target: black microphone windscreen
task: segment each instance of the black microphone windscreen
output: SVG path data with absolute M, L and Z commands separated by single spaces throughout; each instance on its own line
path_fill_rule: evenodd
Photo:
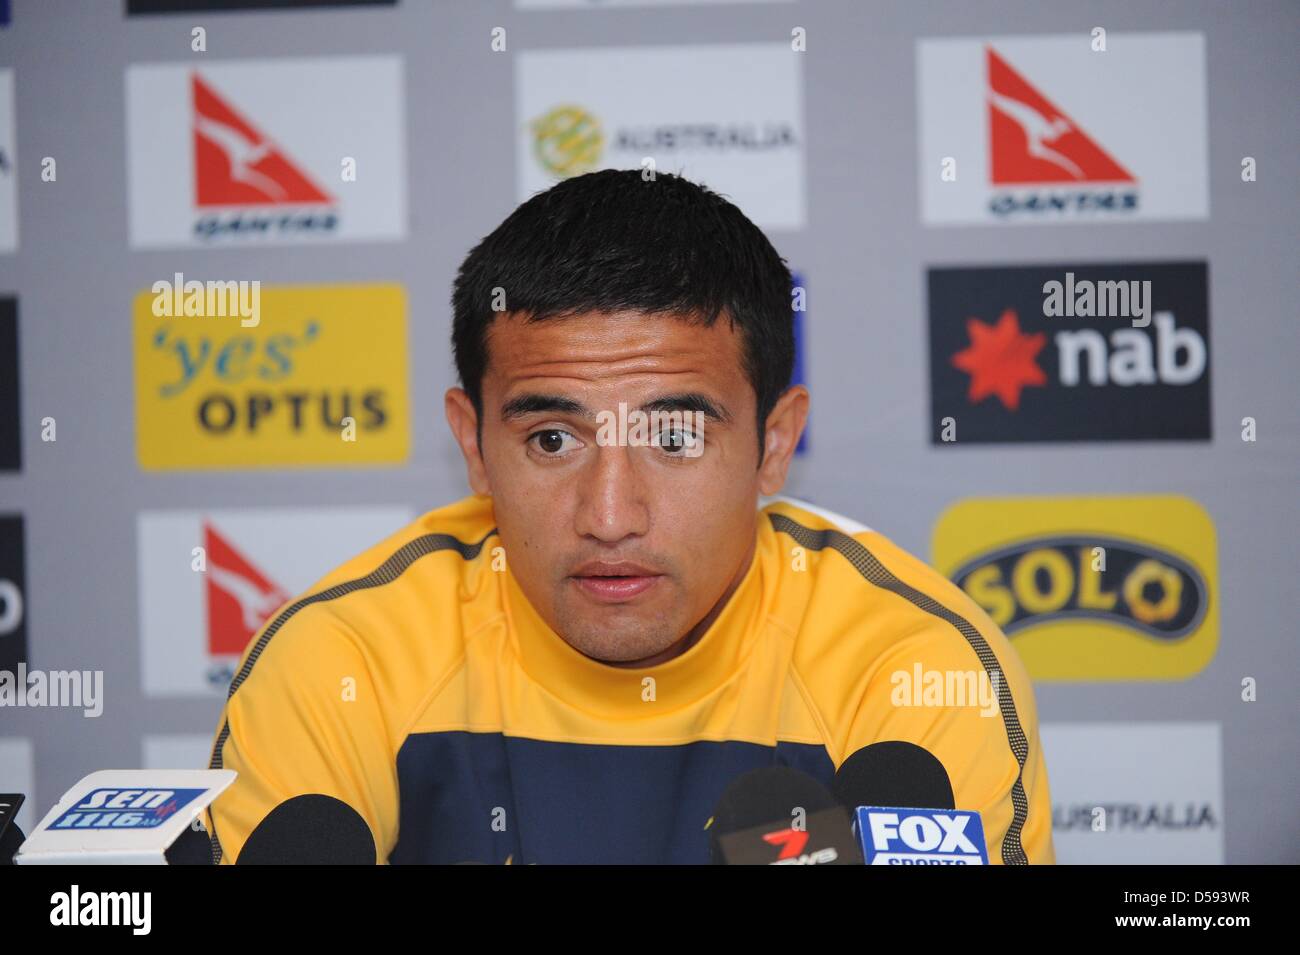
M 849 815 L 825 787 L 809 775 L 789 767 L 771 766 L 748 771 L 732 781 L 720 798 L 709 829 L 711 862 L 722 865 L 749 864 L 861 864 L 849 825 Z M 806 835 L 796 846 L 790 839 L 774 838 L 783 834 L 793 835 L 796 829 Z
M 956 809 L 953 790 L 946 770 L 938 759 L 923 747 L 904 741 L 884 741 L 871 744 L 856 751 L 837 770 L 833 785 L 834 794 L 845 807 L 852 811 L 859 806 Z
M 268 814 L 249 836 L 238 856 L 235 864 L 288 865 L 374 865 L 376 860 L 375 842 L 369 827 L 355 809 L 336 798 L 320 794 L 305 794 L 286 800 Z
M 0 835 L 0 866 L 14 864 L 14 856 L 25 840 L 25 835 L 16 823 L 11 823 Z
M 788 767 L 772 766 L 746 772 L 730 783 L 720 799 L 714 814 L 712 828 L 715 834 L 734 832 L 791 818 L 796 808 L 803 808 L 808 814 L 838 805 L 829 791 L 809 775 Z
M 187 827 L 182 833 L 164 853 L 167 865 L 213 865 L 213 852 L 210 838 L 206 830 Z

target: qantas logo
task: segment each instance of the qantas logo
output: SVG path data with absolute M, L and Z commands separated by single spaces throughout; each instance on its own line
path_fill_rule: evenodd
M 334 200 L 319 187 L 273 143 L 216 93 L 206 81 L 194 74 L 192 78 L 196 203 L 199 207 L 329 203 Z
M 131 243 L 134 248 L 198 247 L 352 240 L 387 240 L 403 238 L 406 228 L 406 157 L 403 143 L 404 82 L 401 56 L 348 56 L 220 61 L 132 64 L 126 68 L 128 175 Z
M 214 657 L 240 656 L 252 638 L 276 609 L 289 600 L 289 595 L 236 550 L 210 523 L 204 522 L 204 544 L 207 555 L 206 592 L 209 654 Z
M 1092 223 L 1207 218 L 1208 210 L 1204 35 L 1196 33 L 1129 33 L 1102 54 L 1080 34 L 924 38 L 918 41 L 917 88 L 921 210 L 925 225 L 966 224 Z M 1152 117 L 1158 117 L 1158 134 L 1153 134 Z
M 991 46 L 986 49 L 988 81 L 988 116 L 992 159 L 991 178 L 996 185 L 1072 182 L 1135 182 L 1135 177 L 1119 164 L 1070 118 L 1008 64 Z
M 148 697 L 208 696 L 225 693 L 246 648 L 276 614 L 331 570 L 408 523 L 414 517 L 407 508 L 265 508 L 145 511 L 138 518 L 137 545 L 143 687 Z

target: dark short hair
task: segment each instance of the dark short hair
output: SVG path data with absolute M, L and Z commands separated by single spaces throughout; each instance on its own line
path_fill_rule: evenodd
M 794 359 L 791 271 L 764 234 L 732 203 L 707 188 L 663 171 L 650 180 L 635 170 L 602 170 L 565 180 L 527 200 L 469 252 L 457 275 L 452 292 L 454 356 L 460 380 L 482 421 L 483 412 L 481 384 L 488 362 L 487 333 L 504 297 L 504 311 L 537 321 L 589 312 L 633 311 L 664 314 L 710 327 L 724 313 L 741 334 L 744 370 L 756 394 L 760 460 L 767 417 L 792 378 Z

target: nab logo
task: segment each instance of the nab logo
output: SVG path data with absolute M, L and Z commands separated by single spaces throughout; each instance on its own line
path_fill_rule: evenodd
M 838 854 L 834 848 L 829 847 L 810 853 L 802 852 L 810 837 L 807 830 L 786 829 L 763 834 L 764 841 L 782 848 L 776 860 L 769 864 L 778 865 L 807 865 L 828 864 L 837 860 Z
M 178 810 L 204 793 L 205 789 L 162 789 L 156 790 L 101 788 L 90 791 L 81 802 L 57 818 L 50 826 L 50 830 L 71 829 L 134 829 L 153 828 L 162 824 Z
M 981 819 L 978 812 L 876 807 L 859 807 L 856 811 L 856 824 L 863 847 L 866 864 L 871 865 L 987 865 L 988 861 Z
M 931 441 L 936 445 L 1006 442 L 1153 440 L 1209 440 L 1211 436 L 1208 274 L 1205 262 L 932 269 L 928 272 L 931 357 Z M 1086 314 L 1069 316 L 1045 314 L 1044 287 L 1060 281 L 1069 273 L 1107 289 L 1132 281 L 1148 282 L 1150 323 L 1136 328 L 1131 317 Z

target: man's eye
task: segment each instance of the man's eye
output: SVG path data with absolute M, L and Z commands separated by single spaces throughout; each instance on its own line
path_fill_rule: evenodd
M 670 428 L 658 433 L 653 443 L 664 450 L 666 454 L 685 456 L 692 456 L 699 453 L 702 443 L 702 437 L 688 430 L 676 428 Z
M 557 429 L 545 429 L 529 436 L 529 440 L 541 451 L 546 455 L 556 455 L 573 449 L 577 444 L 576 438 L 568 432 Z

